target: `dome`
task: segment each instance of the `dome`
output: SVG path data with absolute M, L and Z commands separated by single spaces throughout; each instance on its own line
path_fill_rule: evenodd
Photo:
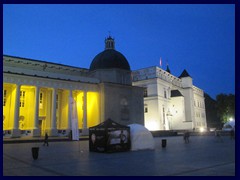
M 126 70 L 130 70 L 130 67 L 128 62 L 126 58 L 119 52 L 113 49 L 107 49 L 95 56 L 95 57 L 92 62 L 90 66 L 90 70 L 103 69 L 108 69 L 117 68 Z
M 105 50 L 97 55 L 95 57 L 92 62 L 90 66 L 90 71 L 92 71 L 98 69 L 110 69 L 115 68 L 127 70 L 130 70 L 130 67 L 128 62 L 126 58 L 119 52 L 114 49 L 115 47 L 114 38 L 113 40 L 110 36 L 106 39 L 105 40 Z

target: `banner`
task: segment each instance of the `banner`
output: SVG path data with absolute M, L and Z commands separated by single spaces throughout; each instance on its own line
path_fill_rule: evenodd
M 72 140 L 79 140 L 79 136 L 78 121 L 78 117 L 77 113 L 76 100 L 75 102 L 74 98 L 70 97 L 70 108 L 71 122 L 72 138 Z

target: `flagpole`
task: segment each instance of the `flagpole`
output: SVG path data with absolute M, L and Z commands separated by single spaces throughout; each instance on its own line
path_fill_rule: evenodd
M 162 58 L 160 56 L 160 63 L 159 61 L 160 64 L 161 69 L 162 67 Z

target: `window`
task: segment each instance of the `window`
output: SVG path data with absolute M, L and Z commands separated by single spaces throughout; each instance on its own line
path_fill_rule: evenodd
M 147 113 L 148 111 L 148 107 L 144 107 L 144 112 Z
M 25 105 L 25 91 L 20 91 L 20 103 L 19 107 L 24 107 Z
M 164 90 L 164 98 L 167 98 L 167 93 L 165 89 Z
M 147 88 L 146 86 L 144 89 L 144 97 L 148 97 L 148 93 Z
M 3 106 L 6 106 L 6 100 L 7 94 L 7 90 L 4 89 L 3 94 Z
M 39 108 L 42 109 L 43 107 L 43 94 L 44 93 L 40 92 L 39 97 Z

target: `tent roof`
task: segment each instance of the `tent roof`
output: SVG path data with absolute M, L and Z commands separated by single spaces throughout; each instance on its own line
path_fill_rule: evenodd
M 233 120 L 234 121 L 229 121 L 224 124 L 224 126 L 230 125 L 232 127 L 236 126 L 235 125 L 235 121 Z
M 114 128 L 112 129 L 119 128 L 117 129 L 121 128 L 128 129 L 130 128 L 127 126 L 122 125 L 117 123 L 110 119 L 107 119 L 107 120 L 103 122 L 98 125 L 91 127 L 90 126 L 90 130 L 91 128 L 93 129 L 97 128 L 95 129 L 107 129 L 107 128 L 109 129 Z

